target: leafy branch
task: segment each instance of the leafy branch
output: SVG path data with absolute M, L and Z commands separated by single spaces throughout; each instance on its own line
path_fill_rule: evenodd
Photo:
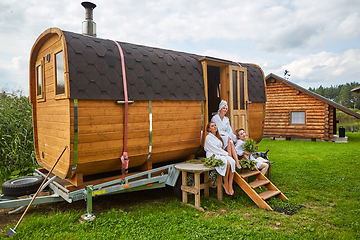
M 257 144 L 254 140 L 250 138 L 251 139 L 246 140 L 243 146 L 243 149 L 251 154 L 257 150 Z M 254 170 L 256 165 L 256 161 L 250 159 L 250 156 L 249 159 L 248 159 L 244 157 L 241 160 L 240 158 L 240 163 L 243 168 L 246 168 L 250 170 Z
M 205 158 L 204 166 L 208 166 L 213 168 L 224 165 L 223 161 L 220 159 L 215 159 L 215 154 L 214 154 L 209 158 Z

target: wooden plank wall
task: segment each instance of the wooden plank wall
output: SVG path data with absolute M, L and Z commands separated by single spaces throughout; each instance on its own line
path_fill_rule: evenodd
M 65 99 L 55 100 L 55 88 L 54 65 L 54 55 L 51 55 L 49 63 L 44 60 L 44 70 L 45 83 L 44 87 L 45 100 L 37 100 L 33 102 L 34 130 L 35 151 L 38 163 L 43 167 L 50 169 L 59 156 L 64 147 L 70 145 L 70 133 L 69 100 Z M 58 35 L 55 35 L 46 41 L 37 54 L 37 61 L 45 58 L 48 53 L 52 54 L 54 50 L 61 48 L 61 43 Z M 63 177 L 67 175 L 70 161 L 70 149 L 68 149 L 63 156 L 54 170 L 57 175 Z M 42 156 L 42 152 L 44 152 L 44 159 Z
M 297 89 L 280 82 L 272 82 L 270 78 L 267 82 L 267 100 L 265 120 L 264 137 L 288 137 L 313 138 L 327 140 L 332 139 L 332 134 L 328 134 L 332 131 L 333 125 L 333 112 L 326 103 L 315 98 L 310 95 L 301 92 Z M 306 125 L 291 125 L 291 111 L 305 111 L 306 117 Z
M 78 126 L 79 131 L 78 140 L 78 166 L 76 172 L 81 172 L 85 175 L 106 172 L 116 170 L 122 168 L 119 159 L 123 151 L 124 123 L 124 105 L 117 105 L 115 101 L 111 100 L 78 100 Z M 153 163 L 175 160 L 180 159 L 184 160 L 190 155 L 196 152 L 200 144 L 201 118 L 201 101 L 152 101 L 152 118 L 153 122 L 152 143 L 152 153 L 150 159 Z M 142 166 L 145 162 L 149 152 L 149 101 L 135 101 L 135 103 L 129 105 L 128 116 L 127 145 L 127 150 L 130 160 L 129 167 Z M 73 103 L 71 103 L 71 139 L 73 144 Z
M 261 141 L 263 134 L 263 126 L 265 118 L 265 104 L 267 103 L 259 102 L 253 102 L 248 105 L 248 130 L 249 138 L 251 138 L 257 142 Z

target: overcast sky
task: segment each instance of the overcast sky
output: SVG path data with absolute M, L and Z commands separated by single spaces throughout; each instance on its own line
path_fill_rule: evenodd
M 93 0 L 97 6 L 94 10 L 94 20 L 97 25 L 97 37 L 131 43 L 180 51 L 246 63 L 254 63 L 260 66 L 266 75 L 273 73 L 282 77 L 285 69 L 291 72 L 289 80 L 305 88 L 322 86 L 327 87 L 353 82 L 360 82 L 360 0 L 205 0 L 161 0 L 157 1 L 135 0 Z M 57 27 L 63 30 L 80 33 L 85 14 L 80 0 L 31 0 L 27 1 L 13 0 L 0 0 L 0 89 L 21 90 L 28 95 L 28 71 L 29 57 L 32 46 L 39 35 L 50 27 Z

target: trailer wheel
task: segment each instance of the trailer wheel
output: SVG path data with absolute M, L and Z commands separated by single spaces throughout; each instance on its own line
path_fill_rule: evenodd
M 43 177 L 39 176 L 29 176 L 25 177 L 22 177 L 9 180 L 2 184 L 2 193 L 7 196 L 14 196 L 16 197 L 31 194 L 36 192 L 40 186 L 44 179 Z

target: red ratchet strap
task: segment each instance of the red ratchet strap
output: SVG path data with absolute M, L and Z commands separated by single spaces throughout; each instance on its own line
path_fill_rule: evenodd
M 121 46 L 115 41 L 114 41 L 117 46 L 118 47 L 121 59 L 122 70 L 123 82 L 124 91 L 125 105 L 125 111 L 124 130 L 124 148 L 122 156 L 120 157 L 122 165 L 122 179 L 125 180 L 125 173 L 128 173 L 128 168 L 129 162 L 127 150 L 127 129 L 128 109 L 128 100 L 127 85 L 126 78 L 125 65 L 123 52 Z

